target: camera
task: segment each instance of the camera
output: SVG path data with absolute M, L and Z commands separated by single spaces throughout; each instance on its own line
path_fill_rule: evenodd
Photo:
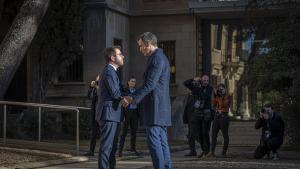
M 223 96 L 223 91 L 219 89 L 218 88 L 216 92 L 218 96 Z
M 196 87 L 202 88 L 200 87 L 202 87 L 202 83 L 201 80 L 195 80 L 191 83 Z
M 226 92 L 226 89 L 225 84 L 221 83 L 217 86 L 217 88 L 216 92 L 217 96 L 224 96 Z

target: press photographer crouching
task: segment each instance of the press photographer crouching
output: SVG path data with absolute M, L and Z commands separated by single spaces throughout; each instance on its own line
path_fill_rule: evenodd
M 284 123 L 281 117 L 276 113 L 274 111 L 271 104 L 267 103 L 269 104 L 265 104 L 263 109 L 261 110 L 260 114 L 260 118 L 256 121 L 255 128 L 258 129 L 262 128 L 262 133 L 261 137 L 260 144 L 256 149 L 254 154 L 254 158 L 258 159 L 263 158 L 266 154 L 269 158 L 270 156 L 270 151 L 272 154 L 272 158 L 273 160 L 277 160 L 279 159 L 277 151 L 283 143 L 284 133 Z

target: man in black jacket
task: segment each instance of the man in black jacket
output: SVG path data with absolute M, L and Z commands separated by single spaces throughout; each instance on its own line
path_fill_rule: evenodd
M 272 159 L 275 160 L 279 160 L 278 156 L 277 151 L 283 143 L 284 131 L 284 123 L 282 119 L 278 114 L 273 111 L 272 106 L 271 104 L 267 104 L 263 106 L 265 107 L 264 108 L 260 113 L 260 118 L 256 121 L 255 128 L 258 129 L 262 128 L 262 133 L 261 137 L 260 144 L 256 149 L 254 155 L 255 158 L 258 159 L 263 157 L 266 155 L 270 156 L 270 152 L 272 152 Z
M 188 125 L 188 135 L 187 133 L 188 144 L 190 148 L 190 152 L 184 156 L 195 156 L 197 155 L 195 143 L 195 139 L 192 136 L 191 130 L 192 132 L 191 126 L 192 128 L 191 123 L 192 119 L 190 118 L 193 118 L 192 115 L 194 111 L 194 96 L 191 94 L 189 94 L 187 100 L 183 116 L 183 123 Z
M 209 78 L 206 74 L 201 77 L 194 77 L 193 79 L 189 79 L 184 82 L 184 84 L 187 88 L 191 90 L 194 99 L 193 104 L 194 112 L 193 110 L 191 121 L 191 133 L 192 137 L 200 143 L 203 152 L 199 155 L 199 158 L 204 157 L 206 157 L 209 152 L 210 146 L 210 137 L 209 135 L 212 117 L 212 113 L 211 108 L 212 110 L 211 100 L 212 102 L 213 89 L 209 84 Z

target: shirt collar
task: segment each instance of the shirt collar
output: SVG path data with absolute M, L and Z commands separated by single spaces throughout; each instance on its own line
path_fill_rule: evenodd
M 114 65 L 110 64 L 108 65 L 112 66 L 115 71 L 117 71 L 117 69 Z

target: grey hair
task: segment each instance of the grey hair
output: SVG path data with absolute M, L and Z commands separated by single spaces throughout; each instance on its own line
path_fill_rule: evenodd
M 154 46 L 157 46 L 157 39 L 156 35 L 152 34 L 154 33 L 148 32 L 144 32 L 144 33 L 140 35 L 139 40 L 140 40 L 145 44 L 150 44 Z

